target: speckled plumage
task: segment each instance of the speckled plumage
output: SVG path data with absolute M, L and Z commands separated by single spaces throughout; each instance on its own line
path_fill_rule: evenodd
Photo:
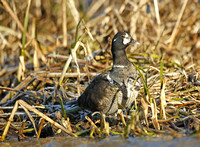
M 125 31 L 122 31 L 117 33 L 114 37 L 112 41 L 112 45 L 111 49 L 113 57 L 113 66 L 111 70 L 103 73 L 96 77 L 86 89 L 82 95 L 78 98 L 78 103 L 80 107 L 93 111 L 99 111 L 102 113 L 109 115 L 116 113 L 118 109 L 119 104 L 121 105 L 125 108 L 129 108 L 131 107 L 139 92 L 141 83 L 139 77 L 138 73 L 136 69 L 131 62 L 127 59 L 125 49 L 131 44 L 136 44 L 138 43 L 134 40 L 133 40 L 129 33 Z

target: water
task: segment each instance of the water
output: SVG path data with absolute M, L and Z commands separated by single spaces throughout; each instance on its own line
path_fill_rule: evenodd
M 137 137 L 135 138 L 131 137 L 126 139 L 120 136 L 112 136 L 102 139 L 93 139 L 85 137 L 80 137 L 76 138 L 70 137 L 57 137 L 37 139 L 32 139 L 20 142 L 16 140 L 11 140 L 0 144 L 0 146 L 5 147 L 11 146 L 12 147 L 27 147 L 25 146 L 34 147 L 58 147 L 56 146 L 63 147 L 69 146 L 78 147 L 94 147 L 92 146 L 99 147 L 133 147 L 131 146 L 138 147 L 158 147 L 156 146 L 163 147 L 200 147 L 200 139 L 196 138 L 189 137 L 177 138 L 169 137 L 159 138 L 161 137 L 153 138 L 147 138 Z

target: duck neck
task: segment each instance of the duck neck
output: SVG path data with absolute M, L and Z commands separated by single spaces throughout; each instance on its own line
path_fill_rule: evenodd
M 124 50 L 118 50 L 116 51 L 112 51 L 113 59 L 113 65 L 120 65 L 127 66 L 129 62 L 129 61 L 126 55 L 126 51 Z

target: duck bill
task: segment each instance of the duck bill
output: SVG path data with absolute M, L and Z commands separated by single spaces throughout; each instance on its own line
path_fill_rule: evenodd
M 140 44 L 140 43 L 136 41 L 133 39 L 132 39 L 130 43 L 131 44 L 137 45 Z

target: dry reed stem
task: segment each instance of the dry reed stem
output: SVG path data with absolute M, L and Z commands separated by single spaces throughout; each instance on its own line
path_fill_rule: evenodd
M 25 120 L 26 122 L 25 118 L 22 122 L 22 125 L 18 133 L 18 137 L 19 139 L 22 135 L 23 137 L 24 138 L 25 138 L 23 134 L 23 132 L 25 128 L 26 124 L 25 126 Z
M 7 123 L 1 138 L 2 141 L 4 141 L 6 136 L 7 136 L 7 133 L 9 129 L 10 125 L 13 120 L 13 118 L 18 108 L 18 104 L 19 104 L 17 100 L 16 102 L 10 116 Z
M 106 122 L 106 120 L 104 125 L 105 133 L 108 137 L 110 135 L 109 122 Z
M 25 77 L 24 73 L 25 75 L 25 69 L 26 69 L 24 60 L 24 56 L 20 56 L 19 59 L 20 62 L 19 63 L 18 72 L 17 77 L 18 81 L 24 80 Z
M 44 71 L 40 71 L 36 73 L 31 74 L 33 75 L 31 76 L 40 76 L 48 78 L 52 77 L 50 78 L 61 77 L 62 73 L 53 73 Z M 98 73 L 88 73 L 90 74 L 84 73 L 79 73 L 81 74 L 75 73 L 65 73 L 64 75 L 63 73 L 63 78 L 66 77 L 66 78 L 73 77 L 71 78 L 76 77 L 78 77 L 80 74 L 80 78 L 81 77 L 89 75 L 91 77 L 96 77 L 96 76 L 100 74 Z
M 78 11 L 75 6 L 75 4 L 73 0 L 67 0 L 67 5 L 68 3 L 67 7 L 68 6 L 71 12 L 71 14 L 72 14 L 75 21 L 75 25 L 77 25 L 80 19 L 80 16 Z
M 22 24 L 19 20 L 18 18 L 8 4 L 6 0 L 2 0 L 0 1 L 4 4 L 3 5 L 8 12 L 14 20 L 15 20 L 22 32 L 24 31 L 24 28 Z M 31 37 L 28 33 L 28 31 L 26 34 L 29 39 L 31 39 Z
M 24 110 L 27 114 L 32 123 L 36 133 L 36 136 L 38 136 L 37 128 L 36 127 L 35 122 L 32 116 L 29 111 L 28 111 L 26 107 L 25 107 L 21 104 L 19 102 L 20 105 Z
M 71 132 L 72 132 L 72 129 L 70 123 L 68 116 L 66 120 L 63 118 L 61 120 L 64 127 Z
M 80 69 L 77 61 L 76 52 L 78 48 L 80 46 L 77 46 L 77 48 L 75 47 L 72 52 L 72 57 L 75 62 L 77 69 L 77 75 L 78 73 L 77 80 L 77 88 L 78 96 L 80 96 Z M 81 42 L 80 43 L 81 45 Z M 87 58 L 87 57 L 86 56 L 86 58 Z
M 26 109 L 28 109 L 27 112 L 28 112 L 28 110 L 33 112 L 35 113 L 55 126 L 60 129 L 67 133 L 68 134 L 72 136 L 76 137 L 78 136 L 73 133 L 69 131 L 62 126 L 56 122 L 54 121 L 50 118 L 39 111 L 22 100 L 17 100 L 19 101 L 16 101 L 15 105 L 9 118 L 9 121 L 8 121 L 3 133 L 2 138 L 0 138 L 4 141 L 6 136 L 11 123 L 13 121 L 13 117 L 14 117 L 16 111 L 17 111 L 19 103 L 22 107 L 22 108 L 26 108 L 24 109 L 26 112 Z
M 34 50 L 33 61 L 34 67 L 34 71 L 38 71 L 40 66 L 38 56 L 38 52 L 35 50 L 37 49 Z M 37 45 L 36 46 L 36 41 L 34 39 L 35 45 L 35 49 Z
M 88 64 L 88 53 L 91 52 L 90 48 L 86 48 L 84 44 L 83 43 L 79 44 L 83 47 L 86 59 L 85 65 L 86 71 L 89 81 L 90 84 L 90 80 L 89 75 L 90 74 Z M 89 32 L 89 28 L 88 30 L 87 28 L 88 34 L 91 34 L 89 35 L 90 37 L 90 38 L 94 40 L 91 33 Z M 88 42 L 87 41 L 87 43 L 88 43 Z M 76 60 L 77 62 L 77 59 Z M 77 63 L 78 65 L 78 62 Z M 79 72 L 79 74 L 80 74 L 80 73 Z
M 158 122 L 157 115 L 157 107 L 154 99 L 152 100 L 154 101 L 150 103 L 151 108 L 152 112 L 152 121 L 155 128 L 155 129 L 160 130 L 160 126 Z
M 88 9 L 86 15 L 88 18 L 92 17 L 100 7 L 104 4 L 105 0 L 96 0 L 95 2 L 94 0 Z
M 165 86 L 167 81 L 165 78 L 163 81 L 163 85 L 161 91 L 160 97 L 161 105 L 161 113 L 163 114 L 162 118 L 165 119 L 166 119 L 165 108 L 167 105 L 165 98 Z
M 158 123 L 164 123 L 169 122 L 175 120 L 175 119 L 176 118 L 172 117 L 164 120 L 158 120 Z
M 33 42 L 32 42 L 35 47 L 35 48 L 41 59 L 44 63 L 47 63 L 47 59 L 43 52 L 41 50 L 39 43 L 36 39 L 33 39 Z
M 35 8 L 36 15 L 37 17 L 41 17 L 42 13 L 41 6 L 42 3 L 40 2 L 43 0 L 36 0 L 35 2 L 34 0 L 35 4 L 36 10 Z
M 73 58 L 77 67 L 77 87 L 79 97 L 80 95 L 80 71 L 76 56 L 77 49 L 81 46 L 84 48 L 85 54 L 87 58 L 87 51 L 84 45 L 81 41 L 78 41 L 75 46 L 73 50 L 72 49 L 72 53 L 69 57 L 66 63 L 61 76 L 59 82 L 59 84 L 60 86 L 64 77 L 64 73 L 67 71 L 67 67 L 68 68 L 70 63 L 72 59 Z M 87 73 L 88 75 L 91 73 Z M 86 60 L 87 62 L 87 59 Z M 87 64 L 86 65 L 87 67 Z
M 158 1 L 156 0 L 154 0 L 154 6 L 156 14 L 156 19 L 159 26 L 161 24 L 160 19 L 159 10 L 158 5 Z
M 112 11 L 112 7 L 110 6 L 105 9 L 103 10 L 105 11 L 101 12 L 103 13 L 98 16 L 92 19 L 87 22 L 86 23 L 86 24 L 89 28 L 94 26 L 95 25 L 99 22 L 101 22 L 105 19 L 107 14 Z
M 41 130 L 42 132 L 43 125 L 45 121 L 46 120 L 42 118 L 40 122 L 40 124 L 37 135 L 37 138 L 40 138 Z
M 174 28 L 172 34 L 167 42 L 170 42 L 169 47 L 170 51 L 171 49 L 173 44 L 179 29 L 180 22 L 186 7 L 188 0 L 184 0 L 184 2 L 181 9 L 177 20 Z
M 99 68 L 106 68 L 106 66 L 102 64 L 97 62 L 94 60 L 91 65 L 88 64 L 90 63 L 86 63 L 90 61 L 87 60 L 87 57 L 86 60 L 81 59 L 77 59 L 78 63 L 85 64 L 86 64 L 86 68 L 88 68 L 88 66 L 92 66 Z M 49 54 L 48 57 L 49 58 L 54 58 L 63 60 L 67 60 L 69 57 L 68 56 L 60 55 L 53 54 Z M 93 59 L 93 56 L 90 48 L 88 44 L 88 41 L 87 43 L 87 47 L 86 48 L 88 52 L 88 53 Z M 87 55 L 87 52 L 84 53 Z M 85 49 L 83 46 L 84 50 L 85 52 Z
M 37 46 L 35 38 L 36 38 L 36 19 L 33 19 L 32 26 L 32 38 L 34 38 L 34 40 L 33 40 L 35 45 L 34 54 L 33 55 L 33 59 L 34 71 L 37 71 L 39 69 L 40 65 L 37 51 L 36 50 L 36 46 Z
M 66 47 L 67 45 L 67 17 L 66 4 L 66 0 L 62 0 L 62 23 L 63 37 L 63 46 Z
M 91 32 L 90 31 L 90 30 L 85 23 L 85 21 L 83 19 L 82 22 L 84 26 L 87 33 L 92 41 L 96 41 L 95 40 Z
M 60 77 L 58 86 L 59 86 L 61 85 L 64 77 L 64 75 L 66 72 L 69 66 L 69 65 L 71 62 L 73 55 L 74 53 L 75 55 L 76 50 L 77 50 L 81 43 L 82 42 L 78 41 L 75 46 L 73 50 L 72 51 L 72 55 L 71 53 L 68 59 L 69 60 L 67 60 L 62 72 L 61 77 Z M 80 72 L 78 72 L 79 70 L 79 69 L 78 67 L 77 71 L 78 73 L 78 77 L 80 78 Z M 77 62 L 76 59 L 75 62 Z M 59 89 L 58 87 L 56 88 Z
M 25 87 L 26 87 L 33 82 L 36 78 L 31 77 L 33 76 L 28 76 L 24 81 L 20 82 L 20 84 L 13 89 L 18 90 L 20 90 L 24 88 Z M 0 103 L 4 103 L 5 102 L 9 99 L 10 99 L 10 96 L 11 98 L 14 93 L 12 92 L 8 92 L 8 93 L 0 102 Z
M 143 108 L 143 112 L 146 124 L 149 129 L 149 123 L 147 118 L 148 116 L 148 105 L 142 97 L 141 99 L 141 103 Z
M 71 54 L 66 62 L 60 77 L 58 86 L 61 86 L 63 80 L 66 72 L 68 68 L 70 63 L 71 63 L 72 57 L 72 56 Z
M 44 119 L 49 122 L 53 125 L 60 129 L 68 134 L 72 136 L 77 137 L 77 135 L 76 135 L 65 128 L 56 122 L 54 121 L 50 118 L 39 111 L 22 100 L 18 100 L 17 102 L 21 105 L 22 105 L 27 109 L 30 111 L 34 112 L 35 113 Z
M 89 121 L 92 126 L 93 127 L 94 127 L 96 132 L 99 134 L 100 132 L 99 128 L 98 128 L 92 120 L 87 116 L 85 116 L 85 119 L 89 120 L 88 121 L 88 123 Z
M 123 125 L 126 126 L 127 126 L 126 122 L 124 118 L 123 112 L 121 111 L 122 112 L 118 112 L 118 114 L 120 118 L 120 120 L 121 120 Z

